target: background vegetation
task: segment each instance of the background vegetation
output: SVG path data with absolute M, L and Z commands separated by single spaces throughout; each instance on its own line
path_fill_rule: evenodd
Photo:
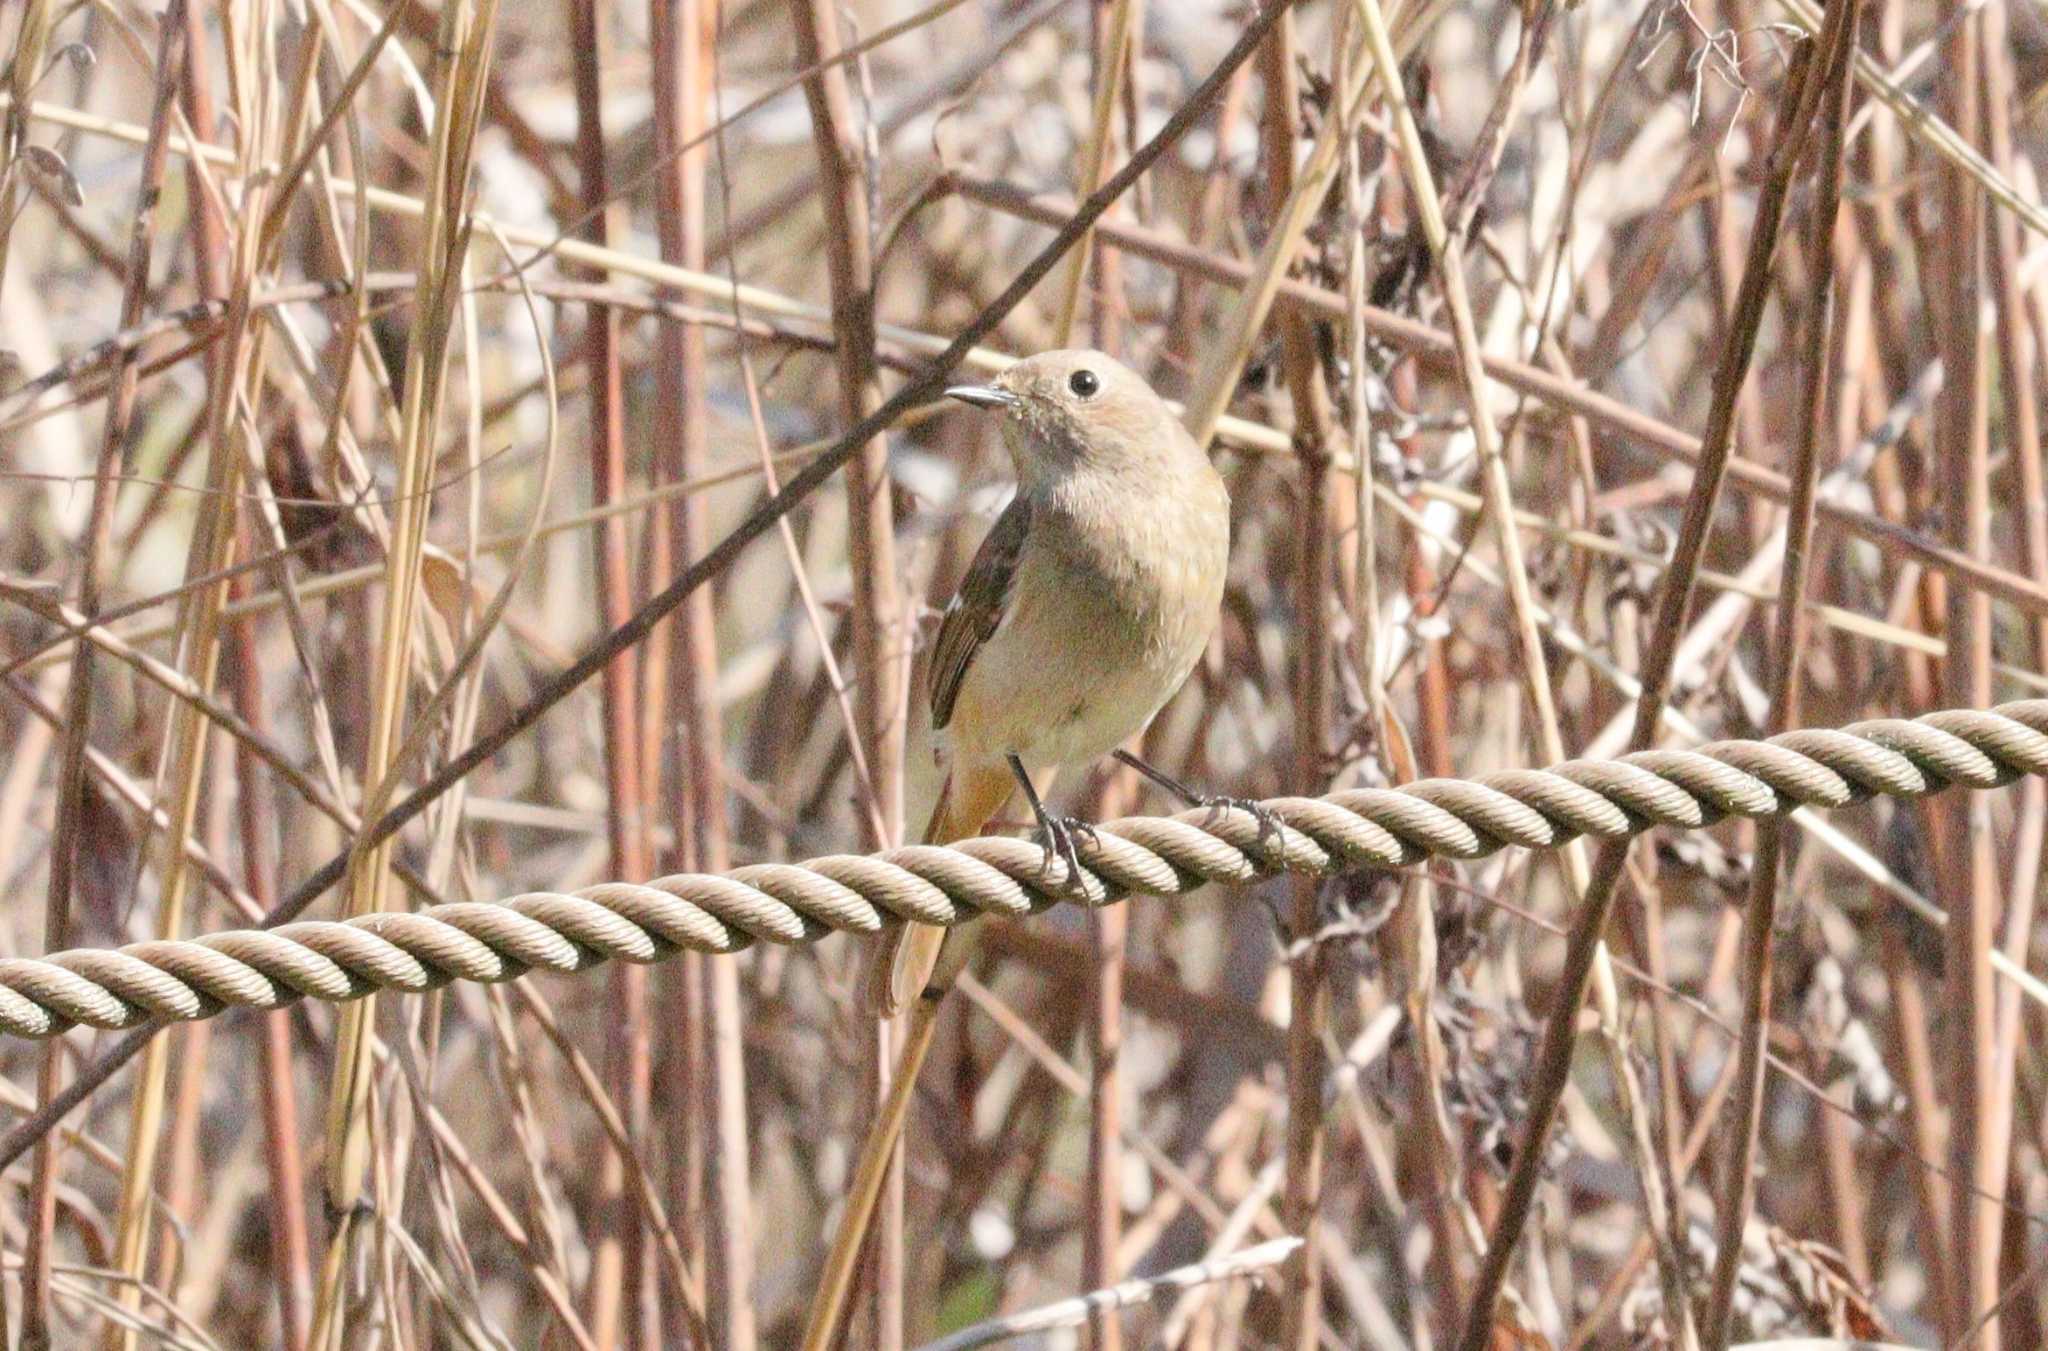
M 2048 647 L 2048 512 L 2039 439 L 2048 295 L 2036 170 L 2047 35 L 2034 5 L 1837 0 L 1828 37 L 1806 0 L 1302 1 L 1204 105 L 1193 98 L 1251 19 L 1241 4 L 1120 0 L 393 0 L 26 0 L 0 9 L 10 69 L 0 145 L 0 877 L 0 944 L 18 955 L 253 924 L 437 770 L 431 804 L 311 902 L 317 915 L 474 899 L 914 841 L 935 788 L 918 658 L 1010 475 L 984 420 L 922 402 L 757 540 L 711 551 L 962 330 L 995 321 L 968 369 L 1069 342 L 1113 350 L 1214 431 L 1237 522 L 1226 620 L 1202 667 L 1145 738 L 1147 756 L 1196 785 L 1256 797 L 1623 752 L 1645 682 L 1671 745 L 2038 693 Z M 903 1173 L 855 1307 L 854 1345 L 889 1347 L 1292 1234 L 1303 1250 L 1075 1327 L 1095 1345 L 1442 1345 L 1466 1323 L 1532 1091 L 1577 899 L 1608 882 L 1616 917 L 1495 1345 L 1688 1345 L 1802 1334 L 2047 1345 L 2048 1075 L 2040 985 L 1993 972 L 2034 969 L 2046 793 L 2034 781 L 2003 793 L 1658 837 L 1605 861 L 1574 851 L 993 923 L 918 1096 Z M 12 1134 L 0 1201 L 7 1335 L 25 1345 L 791 1345 L 872 1096 L 877 1037 L 857 998 L 866 946 L 848 940 L 195 1024 L 155 1038 L 53 1133 Z M 16 1125 L 122 1041 L 81 1032 L 0 1046 L 0 1100 Z M 989 307 L 1085 199 L 1185 107 L 1195 119 L 1020 305 Z M 707 555 L 711 579 L 585 682 L 561 678 L 590 646 Z M 1084 815 L 1171 807 L 1109 774 L 1063 786 Z M 1759 1050 L 1754 1219 L 1719 1201 L 1747 1170 L 1744 1041 Z M 1399 99 L 1374 77 L 1376 20 L 1402 66 Z

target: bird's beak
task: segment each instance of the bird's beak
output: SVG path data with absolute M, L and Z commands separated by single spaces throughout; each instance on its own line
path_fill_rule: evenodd
M 1015 407 L 1020 401 L 1017 395 L 998 387 L 985 385 L 959 385 L 948 387 L 943 391 L 946 396 L 977 407 L 1001 409 Z

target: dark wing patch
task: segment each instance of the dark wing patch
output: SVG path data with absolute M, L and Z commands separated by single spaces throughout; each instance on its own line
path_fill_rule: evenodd
M 962 680 L 983 642 L 998 628 L 1006 612 L 1021 553 L 1029 531 L 1031 512 L 1029 501 L 1020 495 L 1006 508 L 980 546 L 957 593 L 945 613 L 933 649 L 929 681 L 934 728 L 947 727 Z

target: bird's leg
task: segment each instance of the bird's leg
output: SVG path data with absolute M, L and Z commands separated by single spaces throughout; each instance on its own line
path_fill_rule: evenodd
M 1117 747 L 1112 753 L 1114 758 L 1135 770 L 1192 808 L 1235 808 L 1245 811 L 1257 821 L 1259 827 L 1257 841 L 1263 846 L 1269 834 L 1283 838 L 1281 822 L 1275 814 L 1256 800 L 1232 796 L 1200 793 L 1126 749 Z
M 1069 870 L 1068 883 L 1069 887 L 1081 887 L 1083 871 L 1074 842 L 1076 833 L 1086 835 L 1092 843 L 1100 843 L 1092 824 L 1074 817 L 1054 815 L 1045 808 L 1029 775 L 1016 753 L 1008 753 L 1007 759 L 1014 776 L 1034 816 L 1045 848 L 1060 855 Z

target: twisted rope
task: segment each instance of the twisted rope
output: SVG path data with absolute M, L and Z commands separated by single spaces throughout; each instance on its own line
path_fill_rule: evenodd
M 229 1007 L 280 1008 L 302 998 L 345 1002 L 381 989 L 423 993 L 456 980 L 499 982 L 536 970 L 574 973 L 609 960 L 655 963 L 684 950 L 733 953 L 759 940 L 795 945 L 838 931 L 873 933 L 900 919 L 952 926 L 988 913 L 1027 916 L 1064 901 L 1098 906 L 1130 895 L 1177 896 L 1214 882 L 1244 883 L 1285 870 L 1317 874 L 1403 867 L 1431 857 L 1480 858 L 1508 845 L 1552 849 L 1578 836 L 1625 837 L 1658 825 L 1696 829 L 1730 816 L 1760 818 L 1807 806 L 1837 808 L 1880 794 L 1911 799 L 1954 785 L 1983 790 L 2048 772 L 2048 700 L 2022 700 L 1987 711 L 1953 710 L 1780 735 L 1483 775 L 1263 801 L 1268 822 L 1241 806 L 1202 807 L 1167 817 L 1125 817 L 1078 833 L 1080 873 L 1032 841 L 1001 837 L 738 868 L 724 874 L 677 874 L 642 884 L 607 882 L 572 893 L 528 892 L 497 903 L 453 903 L 404 912 L 66 952 L 42 959 L 0 959 L 0 1033 L 43 1038 L 80 1024 L 113 1031 L 160 1019 L 206 1019 Z

